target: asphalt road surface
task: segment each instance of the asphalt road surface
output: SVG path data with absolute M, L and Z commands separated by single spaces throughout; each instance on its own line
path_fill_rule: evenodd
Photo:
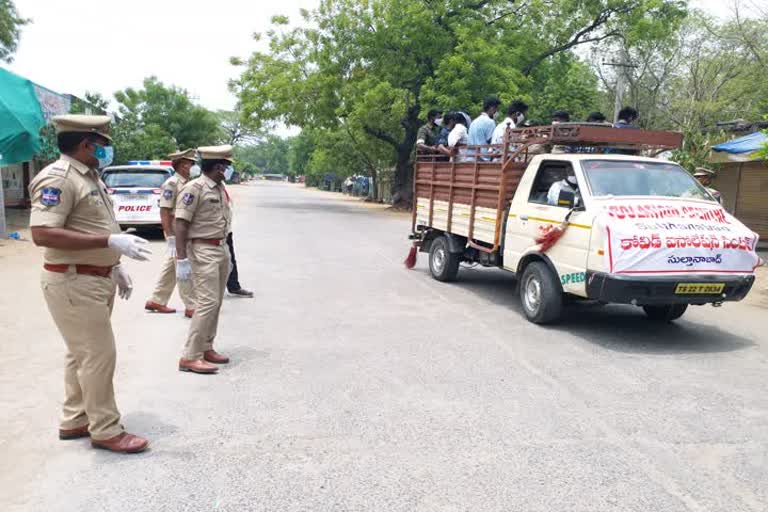
M 288 184 L 261 183 L 236 187 L 235 242 L 243 284 L 257 292 L 254 299 L 226 299 L 216 347 L 234 359 L 218 376 L 202 376 L 177 372 L 176 365 L 189 323 L 182 317 L 144 313 L 143 308 L 159 270 L 163 241 L 152 242 L 156 254 L 150 263 L 129 262 L 136 286 L 132 300 L 117 304 L 114 323 L 118 342 L 117 398 L 128 430 L 151 437 L 152 449 L 130 457 L 91 449 L 87 440 L 60 442 L 55 436 L 62 393 L 63 346 L 45 308 L 39 288 L 40 250 L 30 246 L 0 259 L 4 284 L 0 298 L 0 326 L 5 353 L 0 376 L 0 509 L 7 511 L 281 511 L 483 511 L 624 511 L 768 511 L 768 323 L 765 310 L 743 304 L 696 308 L 675 325 L 649 325 L 639 308 L 578 306 L 556 327 L 538 327 L 523 320 L 510 276 L 498 270 L 462 269 L 458 284 L 442 284 L 430 279 L 423 254 L 414 272 L 404 269 L 409 218 Z

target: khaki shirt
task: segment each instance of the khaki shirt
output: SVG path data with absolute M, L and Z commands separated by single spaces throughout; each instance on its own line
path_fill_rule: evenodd
M 106 187 L 98 176 L 97 171 L 74 159 L 62 154 L 60 159 L 42 170 L 32 181 L 29 186 L 32 207 L 30 227 L 59 227 L 87 233 L 108 235 L 121 232 L 120 227 L 115 218 L 112 201 L 107 192 Z M 102 266 L 110 266 L 118 264 L 120 253 L 105 246 L 105 248 L 82 250 L 73 250 L 46 248 L 44 259 L 47 264 L 78 264 Z
M 230 200 L 223 183 L 218 185 L 204 174 L 188 183 L 180 190 L 175 212 L 175 218 L 185 220 L 190 223 L 188 234 L 189 239 L 199 238 L 208 239 L 225 239 L 230 230 L 232 216 Z
M 162 192 L 160 201 L 159 202 L 159 207 L 162 208 L 175 209 L 176 207 L 178 193 L 181 189 L 189 181 L 179 174 L 175 174 L 166 180 L 161 187 Z

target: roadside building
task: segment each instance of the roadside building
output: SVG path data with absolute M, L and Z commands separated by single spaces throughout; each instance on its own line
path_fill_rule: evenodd
M 721 165 L 713 185 L 723 195 L 723 206 L 752 230 L 759 234 L 763 243 L 768 242 L 768 160 L 759 154 L 761 149 L 765 148 L 768 143 L 768 136 L 760 131 L 713 146 L 710 161 Z

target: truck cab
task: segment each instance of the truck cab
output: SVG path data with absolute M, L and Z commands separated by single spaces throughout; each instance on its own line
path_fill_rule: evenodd
M 550 323 L 560 318 L 567 297 L 640 306 L 654 320 L 670 321 L 680 317 L 689 305 L 716 304 L 744 299 L 754 282 L 754 271 L 760 261 L 756 254 L 757 236 L 725 211 L 706 189 L 676 163 L 636 154 L 673 147 L 681 141 L 677 133 L 576 126 L 510 130 L 502 147 L 478 147 L 473 162 L 417 162 L 413 240 L 417 248 L 430 254 L 430 271 L 438 281 L 455 280 L 462 261 L 500 268 L 517 274 L 523 312 L 532 323 Z M 556 147 L 555 142 L 570 143 L 558 151 L 542 151 L 542 147 Z

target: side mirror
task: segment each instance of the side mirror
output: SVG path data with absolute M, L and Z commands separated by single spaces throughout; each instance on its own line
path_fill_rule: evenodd
M 570 209 L 574 208 L 575 202 L 575 193 L 572 191 L 564 190 L 564 189 L 560 191 L 557 203 L 558 206 L 562 207 L 566 207 Z

